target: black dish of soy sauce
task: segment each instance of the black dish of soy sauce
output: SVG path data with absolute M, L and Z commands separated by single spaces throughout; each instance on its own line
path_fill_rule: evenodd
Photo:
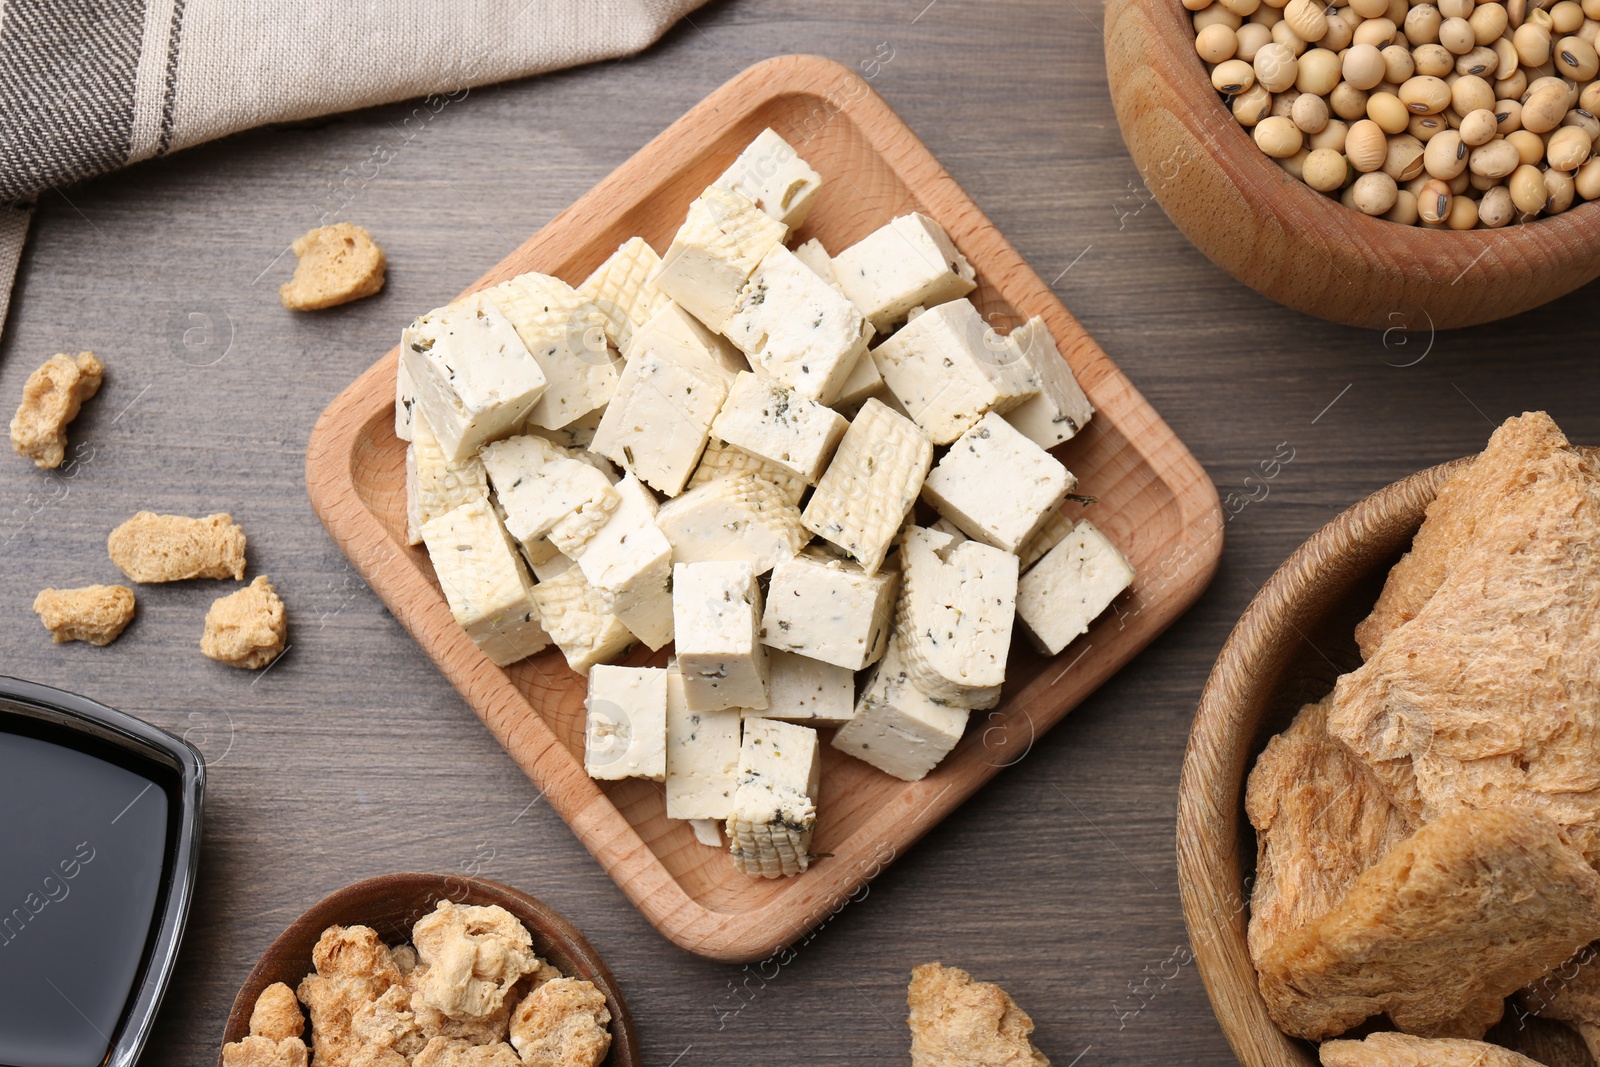
M 192 895 L 198 857 L 204 782 L 204 764 L 195 748 L 129 716 L 60 690 L 0 677 L 0 1066 L 18 1067 L 131 1067 L 147 1039 L 171 973 Z

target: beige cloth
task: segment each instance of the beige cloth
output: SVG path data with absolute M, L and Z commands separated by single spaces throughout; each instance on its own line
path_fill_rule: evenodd
M 420 96 L 431 115 L 478 86 L 641 51 L 702 0 L 110 0 L 0 0 L 0 104 L 7 117 L 0 125 L 0 324 L 26 234 L 27 205 L 37 193 L 264 123 L 297 120 Z

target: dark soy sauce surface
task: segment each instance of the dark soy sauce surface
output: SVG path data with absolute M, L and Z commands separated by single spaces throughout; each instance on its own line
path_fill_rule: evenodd
M 94 1067 L 104 1061 L 140 971 L 161 887 L 168 829 L 168 796 L 156 781 L 85 752 L 0 729 L 0 1063 L 12 1067 Z

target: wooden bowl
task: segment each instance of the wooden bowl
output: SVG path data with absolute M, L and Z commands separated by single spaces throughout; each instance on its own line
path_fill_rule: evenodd
M 1422 471 L 1365 498 L 1325 526 L 1291 555 L 1257 594 L 1228 639 L 1200 699 L 1181 775 L 1177 833 L 1180 893 L 1194 955 L 1220 1025 L 1244 1067 L 1313 1067 L 1318 1061 L 1314 1045 L 1285 1036 L 1268 1016 L 1246 945 L 1249 893 L 1255 867 L 1255 836 L 1243 810 L 1246 777 L 1268 740 L 1287 726 L 1300 707 L 1329 693 L 1337 676 L 1361 664 L 1352 630 L 1370 612 L 1389 570 L 1407 548 L 1439 488 L 1464 459 Z M 1552 1067 L 1578 1067 L 1592 1062 L 1575 1034 L 1556 1024 L 1533 1019 L 1523 1028 L 1509 1011 L 1508 1019 L 1488 1036 Z
M 1261 151 L 1220 100 L 1195 49 L 1190 13 L 1175 0 L 1106 0 L 1106 62 L 1113 103 L 1126 144 L 1144 182 L 1174 223 L 1204 254 L 1237 279 L 1271 299 L 1311 315 L 1354 326 L 1417 331 L 1468 326 L 1508 317 L 1555 299 L 1600 275 L 1600 203 L 1589 203 L 1531 224 L 1462 232 L 1403 226 L 1348 209 L 1291 177 Z
M 331 894 L 305 912 L 270 945 L 244 983 L 230 1011 L 222 1042 L 237 1042 L 248 1034 L 250 1014 L 262 990 L 276 981 L 295 989 L 312 967 L 311 950 L 328 925 L 361 925 L 371 926 L 387 945 L 411 941 L 411 927 L 445 898 L 462 905 L 498 905 L 516 916 L 531 933 L 534 951 L 566 975 L 589 980 L 604 994 L 611 1017 L 612 1046 L 603 1064 L 607 1067 L 639 1067 L 643 1059 L 627 1005 L 610 971 L 582 934 L 560 914 L 531 896 L 496 882 L 460 876 L 399 872 L 360 881 Z

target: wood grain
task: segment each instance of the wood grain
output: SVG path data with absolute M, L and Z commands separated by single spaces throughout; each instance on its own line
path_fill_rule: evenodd
M 1329 325 L 1276 305 L 1212 265 L 1168 220 L 1123 147 L 1104 76 L 1101 8 L 1080 0 L 914 0 L 726 0 L 709 4 L 643 56 L 470 93 L 417 128 L 416 101 L 240 135 L 43 196 L 0 347 L 0 398 L 14 405 L 28 373 L 53 352 L 93 349 L 107 362 L 107 382 L 70 430 L 79 464 L 52 476 L 15 457 L 0 463 L 0 670 L 88 695 L 192 740 L 209 761 L 205 838 L 194 913 L 144 1067 L 212 1067 L 232 1000 L 259 956 L 298 914 L 349 882 L 401 870 L 481 875 L 529 891 L 567 915 L 603 955 L 629 1000 L 647 1063 L 681 1067 L 906 1062 L 905 991 L 911 967 L 937 958 L 1002 984 L 1035 1019 L 1037 1044 L 1061 1066 L 1235 1065 L 1188 950 L 1176 879 L 1175 816 L 1181 762 L 1197 699 L 1222 643 L 1257 589 L 1294 548 L 1350 503 L 1418 469 L 1481 449 L 1494 423 L 1523 410 L 1547 408 L 1574 440 L 1600 444 L 1600 376 L 1594 372 L 1595 283 L 1531 315 L 1436 337 L 1399 302 L 1388 333 Z M 1223 494 L 1227 541 L 1218 577 L 1185 616 L 814 931 L 748 969 L 698 958 L 663 939 L 613 883 L 328 537 L 306 500 L 304 447 L 320 411 L 398 337 L 397 324 L 454 296 L 729 77 L 763 58 L 798 51 L 830 55 L 869 79 L 1193 451 Z M 210 582 L 138 588 L 139 617 L 113 646 L 54 645 L 29 608 L 40 588 L 122 580 L 104 553 L 108 531 L 140 509 L 232 513 L 248 532 L 250 575 L 268 573 L 288 605 L 291 650 L 263 676 L 232 670 L 199 655 L 205 609 L 233 585 Z M 294 267 L 285 246 L 328 213 L 367 227 L 389 253 L 389 281 L 378 296 L 319 314 L 289 315 L 275 297 Z M 1283 443 L 1294 458 L 1269 480 L 1260 467 Z
M 578 283 L 622 242 L 637 234 L 664 251 L 690 202 L 763 127 L 773 127 L 824 176 L 824 188 L 796 240 L 818 237 L 828 249 L 843 249 L 899 214 L 918 209 L 939 221 L 979 274 L 973 303 L 1002 330 L 1042 315 L 1097 410 L 1094 429 L 1057 448 L 1058 455 L 1079 477 L 1080 491 L 1099 499 L 1087 512 L 1128 555 L 1140 576 L 1118 607 L 1053 661 L 1029 652 L 1019 635 L 1011 654 L 1005 696 L 999 708 L 975 719 L 963 741 L 935 772 L 916 784 L 903 782 L 825 746 L 814 850 L 827 857 L 798 878 L 759 880 L 738 873 L 723 852 L 697 845 L 686 823 L 666 819 L 661 786 L 645 781 L 593 782 L 582 769 L 585 683 L 554 648 L 503 671 L 484 657 L 454 622 L 423 551 L 405 547 L 403 444 L 392 433 L 396 347 L 339 396 L 320 419 L 307 451 L 307 481 L 313 505 L 337 543 L 627 895 L 662 933 L 691 952 L 734 962 L 760 961 L 811 928 L 1006 764 L 1172 622 L 1208 584 L 1221 550 L 1220 501 L 1198 464 L 1116 367 L 864 79 L 834 61 L 791 55 L 751 67 L 711 95 L 477 282 L 475 289 L 533 269 Z M 669 651 L 641 650 L 628 662 L 664 664 Z
M 1107 0 L 1105 54 L 1113 102 L 1128 149 L 1149 189 L 1180 230 L 1206 255 L 1236 278 L 1274 300 L 1311 315 L 1350 325 L 1387 328 L 1396 304 L 1423 309 L 1435 329 L 1451 329 L 1493 321 L 1535 308 L 1600 276 L 1600 203 L 1584 203 L 1566 213 L 1498 230 L 1451 231 L 1402 226 L 1348 209 L 1291 177 L 1257 147 L 1219 99 L 1194 48 L 1194 30 L 1185 8 L 1168 0 Z
M 396 873 L 356 882 L 321 900 L 299 917 L 269 946 L 245 980 L 230 1010 L 222 1042 L 238 1042 L 250 1033 L 250 1016 L 262 991 L 276 982 L 297 990 L 302 979 L 313 970 L 313 948 L 329 926 L 370 926 L 388 947 L 411 942 L 411 928 L 445 899 L 461 906 L 498 906 L 512 913 L 530 931 L 534 953 L 565 975 L 590 981 L 606 999 L 612 1043 L 600 1067 L 642 1067 L 643 1061 L 631 1014 L 613 975 L 593 947 L 568 920 L 539 900 L 516 889 L 492 881 L 455 875 Z M 314 1045 L 315 1033 L 309 1022 L 304 1038 L 309 1048 Z M 224 1067 L 219 1048 L 217 1066 Z
M 1255 867 L 1254 835 L 1243 812 L 1246 776 L 1270 737 L 1284 729 L 1303 705 L 1326 696 L 1339 673 L 1359 665 L 1352 628 L 1369 612 L 1390 567 L 1408 547 L 1428 507 L 1447 478 L 1469 458 L 1427 469 L 1385 488 L 1350 507 L 1296 550 L 1262 587 L 1231 634 L 1202 693 L 1183 766 L 1178 805 L 1178 870 L 1184 910 L 1197 963 L 1223 1030 L 1244 1067 L 1316 1067 L 1315 1045 L 1285 1036 L 1269 1017 L 1245 941 L 1251 880 Z M 1495 1038 L 1531 1056 L 1540 1033 L 1508 1025 Z M 1586 1067 L 1591 1061 L 1581 1047 L 1568 1058 L 1539 1060 L 1553 1067 Z

